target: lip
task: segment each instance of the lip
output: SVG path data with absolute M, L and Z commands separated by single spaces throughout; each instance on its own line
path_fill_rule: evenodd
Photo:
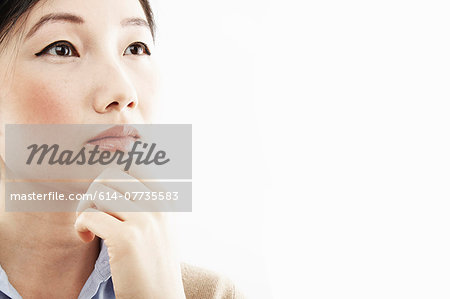
M 119 150 L 124 152 L 132 150 L 132 146 L 136 140 L 141 138 L 141 137 L 137 129 L 131 126 L 127 125 L 117 125 L 99 133 L 99 134 L 94 137 L 88 140 L 85 144 L 94 145 L 94 146 L 98 145 L 100 150 L 114 151 Z

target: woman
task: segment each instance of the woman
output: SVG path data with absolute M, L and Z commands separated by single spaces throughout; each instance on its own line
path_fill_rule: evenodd
M 104 124 L 151 123 L 151 105 L 157 95 L 158 77 L 153 45 L 154 22 L 149 4 L 144 0 L 3 0 L 0 5 L 0 110 L 1 134 L 4 139 L 5 124 Z M 211 273 L 179 262 L 170 233 L 167 217 L 164 213 L 123 213 L 106 212 L 107 207 L 97 207 L 97 213 L 92 207 L 77 213 L 0 213 L 0 298 L 236 298 L 233 284 Z M 1 161 L 5 159 L 5 145 L 1 144 Z M 1 194 L 3 203 L 5 190 L 3 178 Z M 118 171 L 117 176 L 130 176 Z

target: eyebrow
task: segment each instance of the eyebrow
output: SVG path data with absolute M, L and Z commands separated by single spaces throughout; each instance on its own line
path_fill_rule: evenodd
M 127 18 L 121 21 L 121 25 L 122 27 L 131 26 L 138 26 L 145 27 L 149 29 L 150 29 L 150 26 L 147 21 L 141 18 L 133 17 L 135 18 Z
M 29 38 L 44 25 L 50 22 L 67 22 L 77 24 L 83 24 L 84 22 L 83 18 L 80 17 L 69 13 L 52 13 L 44 16 L 33 26 L 26 36 L 25 39 Z
M 30 30 L 24 39 L 30 38 L 34 34 L 44 25 L 50 22 L 66 22 L 76 24 L 84 24 L 85 22 L 83 18 L 79 16 L 69 13 L 51 13 L 42 17 Z M 151 27 L 147 21 L 141 18 L 133 17 L 135 18 L 127 18 L 121 21 L 121 27 L 134 26 L 138 26 L 148 28 L 151 32 Z

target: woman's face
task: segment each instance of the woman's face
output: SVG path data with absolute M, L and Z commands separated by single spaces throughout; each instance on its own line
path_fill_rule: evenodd
M 152 103 L 157 93 L 158 75 L 154 60 L 152 35 L 143 10 L 138 0 L 41 0 L 30 12 L 19 32 L 13 32 L 10 39 L 0 46 L 4 48 L 0 55 L 0 134 L 3 141 L 5 124 L 138 124 L 151 122 Z M 93 134 L 87 131 L 85 136 L 80 136 L 80 140 Z M 1 154 L 4 158 L 4 142 L 2 142 Z

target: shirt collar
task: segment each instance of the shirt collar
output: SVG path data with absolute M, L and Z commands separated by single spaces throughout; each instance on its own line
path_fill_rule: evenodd
M 101 249 L 98 257 L 95 264 L 95 269 L 99 272 L 103 279 L 105 281 L 110 278 L 111 274 L 110 266 L 109 261 L 109 256 L 107 247 L 103 239 L 100 238 L 100 243 Z
M 101 285 L 102 285 L 111 278 L 111 274 L 109 260 L 109 256 L 106 244 L 105 244 L 103 239 L 100 238 L 100 245 L 101 247 L 99 255 L 96 261 L 94 269 L 90 276 L 83 287 L 79 295 L 78 299 L 93 298 L 99 291 Z
M 6 273 L 0 265 L 0 297 L 2 293 L 3 293 L 11 298 L 22 298 L 18 293 L 16 289 L 10 284 Z

